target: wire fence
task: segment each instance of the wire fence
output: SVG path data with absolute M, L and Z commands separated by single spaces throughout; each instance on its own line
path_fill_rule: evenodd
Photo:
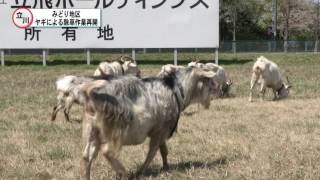
M 234 41 L 236 42 L 230 41 L 224 41 L 226 42 L 221 42 L 220 45 L 219 51 L 222 52 L 284 52 L 284 41 Z M 314 52 L 315 48 L 315 41 L 288 41 L 288 52 Z M 319 48 L 316 50 L 319 51 Z
M 254 52 L 284 52 L 284 41 L 221 41 L 220 43 L 219 52 L 226 53 L 238 53 L 249 52 L 247 53 Z M 314 52 L 315 48 L 315 41 L 288 41 L 288 52 Z M 4 51 L 6 55 L 23 54 L 42 54 L 42 49 L 8 49 Z M 149 48 L 145 49 L 139 48 L 134 50 L 138 53 L 169 53 L 174 51 L 170 48 Z M 89 49 L 93 53 L 131 53 L 132 49 Z M 202 53 L 206 53 L 206 52 L 210 53 L 214 52 L 212 48 L 178 48 L 178 52 Z M 82 53 L 86 50 L 82 49 L 50 49 L 49 52 L 52 53 Z M 320 50 L 318 47 L 318 53 Z
M 70 53 L 83 54 L 86 59 L 88 65 L 91 61 L 91 53 L 112 53 L 125 54 L 132 53 L 132 57 L 135 58 L 135 54 L 158 53 L 174 53 L 175 57 L 174 62 L 177 63 L 176 53 L 214 53 L 216 49 L 210 48 L 178 48 L 178 49 L 166 48 L 130 49 L 125 49 L 9 49 L 1 50 L 1 65 L 4 66 L 5 64 L 5 56 L 18 55 L 25 55 L 29 54 L 38 55 L 42 55 L 43 63 L 44 67 L 46 65 L 47 57 L 48 55 Z M 284 41 L 221 41 L 219 49 L 218 49 L 220 53 L 265 53 L 284 52 Z M 288 41 L 288 45 L 287 52 L 315 52 L 316 45 L 315 41 Z M 217 53 L 215 57 L 216 63 L 218 59 Z M 319 46 L 316 50 L 316 52 L 319 52 Z

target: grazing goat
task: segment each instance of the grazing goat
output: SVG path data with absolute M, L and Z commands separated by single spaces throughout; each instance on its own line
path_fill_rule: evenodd
M 216 77 L 215 75 L 214 80 L 217 83 L 218 87 L 218 92 L 217 90 L 218 97 L 228 97 L 231 95 L 229 94 L 232 83 L 233 82 L 229 79 L 228 79 L 225 71 L 223 67 L 220 66 L 213 63 L 208 63 L 204 64 L 199 62 L 200 61 L 193 61 L 188 64 L 189 67 L 194 67 L 205 68 L 210 70 L 216 73 Z
M 111 62 L 104 62 L 100 63 L 94 73 L 94 76 L 105 76 L 112 75 L 116 76 L 128 74 L 133 74 L 139 77 L 141 72 L 138 67 L 136 63 L 129 57 L 123 56 L 125 57 L 120 57 L 120 60 Z M 125 60 L 125 59 L 129 59 L 130 60 Z
M 159 72 L 157 76 L 160 77 L 164 77 L 169 75 L 169 74 L 177 72 L 183 69 L 188 68 L 183 66 L 178 65 L 166 64 L 168 65 L 163 65 L 160 72 Z M 197 85 L 197 91 L 195 91 L 194 97 L 196 97 L 194 102 L 193 100 L 191 103 L 192 104 L 200 102 L 206 102 L 203 100 L 204 101 L 200 101 L 198 100 L 204 97 L 201 93 L 203 93 L 203 88 L 207 87 L 202 84 L 204 83 L 200 81 Z M 217 82 L 214 81 L 214 77 L 213 79 L 210 79 L 208 83 L 209 83 L 210 91 L 212 93 L 217 92 L 218 88 L 218 86 Z M 207 104 L 202 104 L 206 110 L 207 107 Z M 206 69 L 202 67 L 203 69 L 207 71 L 211 69 Z M 216 73 L 215 77 L 217 75 Z
M 166 142 L 173 134 L 177 126 L 180 113 L 193 101 L 198 97 L 194 97 L 195 91 L 198 91 L 197 86 L 199 82 L 203 83 L 202 93 L 203 98 L 197 99 L 209 107 L 210 105 L 210 88 L 208 82 L 214 77 L 215 73 L 198 68 L 189 67 L 162 77 L 154 77 L 141 79 L 131 76 L 124 76 L 105 81 L 103 80 L 94 81 L 86 84 L 83 90 L 86 97 L 84 121 L 83 122 L 83 135 L 86 145 L 83 154 L 81 165 L 82 178 L 89 180 L 91 165 L 100 150 L 116 172 L 118 176 L 123 177 L 127 175 L 124 167 L 118 159 L 121 148 L 126 145 L 137 145 L 143 143 L 148 136 L 150 138 L 149 149 L 146 159 L 141 168 L 137 171 L 137 175 L 143 173 L 151 162 L 159 148 L 163 162 L 163 168 L 168 168 L 167 156 L 168 152 Z
M 281 99 L 284 98 L 288 97 L 289 93 L 289 89 L 291 88 L 291 85 L 289 85 L 285 84 L 283 80 L 278 65 L 273 62 L 262 56 L 258 58 L 257 59 L 257 60 L 253 66 L 252 71 L 250 90 L 249 101 L 252 102 L 252 98 L 253 90 L 255 86 L 256 83 L 260 83 L 261 85 L 260 91 L 261 95 L 261 100 L 265 99 L 264 98 L 265 92 L 267 87 L 272 89 L 273 91 L 274 96 L 273 100 Z M 288 84 L 290 84 L 288 77 L 287 78 Z
M 79 89 L 81 88 L 84 83 L 91 81 L 95 79 L 94 77 L 82 76 L 78 76 L 68 75 L 59 78 L 56 82 L 56 86 L 58 93 L 56 106 L 54 106 L 51 118 L 52 121 L 54 121 L 58 112 L 63 109 L 66 121 L 70 122 L 69 117 L 69 113 L 72 106 L 75 103 L 83 105 L 83 101 L 82 97 L 79 93 Z M 94 76 L 99 77 L 117 76 L 121 75 L 130 74 L 134 74 L 140 77 L 140 71 L 136 64 L 133 60 L 125 60 L 125 58 L 130 59 L 129 57 L 120 57 L 120 61 L 108 62 L 104 62 L 100 64 L 94 74 Z

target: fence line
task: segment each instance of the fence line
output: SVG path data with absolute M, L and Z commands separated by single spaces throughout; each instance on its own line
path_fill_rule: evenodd
M 218 51 L 212 48 L 179 48 L 174 49 L 170 48 L 151 48 L 145 49 L 140 48 L 140 49 L 49 49 L 9 49 L 1 50 L 1 65 L 4 66 L 5 64 L 5 55 L 20 54 L 42 54 L 43 58 L 43 64 L 45 67 L 47 58 L 49 53 L 86 53 L 87 64 L 90 64 L 91 58 L 91 53 L 118 53 L 122 54 L 127 53 L 131 53 L 134 60 L 136 53 L 143 53 L 141 54 L 150 53 L 174 53 L 174 62 L 176 63 L 176 53 L 215 53 L 215 58 L 217 64 L 218 62 Z M 219 49 L 218 49 L 220 53 L 240 53 L 244 52 L 248 53 L 250 52 L 254 53 L 261 52 L 284 52 L 284 41 L 221 41 Z M 288 52 L 315 52 L 316 42 L 314 41 L 288 41 Z M 319 48 L 318 48 L 316 52 L 319 52 Z
M 219 51 L 222 52 L 273 52 L 284 52 L 284 41 L 233 41 L 221 41 Z M 288 52 L 314 52 L 315 46 L 315 41 L 288 41 Z M 319 50 L 318 48 L 317 53 Z
M 233 52 L 233 46 L 235 46 L 234 50 L 237 52 L 284 52 L 283 41 L 221 41 L 220 43 L 219 52 Z M 314 52 L 315 45 L 315 41 L 288 41 L 288 52 Z M 15 54 L 41 54 L 43 50 L 39 49 L 6 49 L 4 53 L 8 55 Z M 138 48 L 135 49 L 136 53 L 171 53 L 175 49 L 169 48 L 148 48 L 146 49 Z M 133 49 L 90 49 L 91 53 L 131 53 Z M 213 52 L 213 48 L 178 48 L 178 52 L 183 52 L 198 53 L 205 52 Z M 84 49 L 50 49 L 50 53 L 82 53 Z

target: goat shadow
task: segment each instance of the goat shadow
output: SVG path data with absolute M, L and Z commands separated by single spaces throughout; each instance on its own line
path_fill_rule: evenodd
M 162 170 L 159 170 L 159 166 L 152 166 L 146 169 L 145 173 L 141 175 L 142 176 L 138 178 L 134 175 L 136 174 L 131 174 L 129 178 L 131 180 L 139 179 L 142 178 L 142 179 L 150 177 L 156 177 L 160 175 L 161 173 L 168 172 L 176 171 L 184 173 L 185 172 L 192 169 L 212 169 L 218 166 L 221 166 L 226 165 L 228 160 L 227 157 L 221 157 L 217 159 L 216 160 L 207 162 L 195 161 L 180 162 L 177 164 L 169 164 L 169 169 L 165 170 L 161 169 Z

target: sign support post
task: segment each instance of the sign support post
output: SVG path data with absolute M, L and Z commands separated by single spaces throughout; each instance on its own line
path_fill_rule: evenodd
M 218 66 L 219 62 L 219 55 L 218 48 L 215 48 L 215 64 L 217 64 Z
M 4 66 L 5 65 L 4 58 L 4 50 L 1 50 L 1 66 Z
M 46 66 L 47 54 L 47 53 L 45 49 L 43 49 L 42 52 L 42 62 L 43 66 Z
M 90 65 L 91 63 L 91 54 L 90 49 L 86 49 L 86 55 L 87 65 Z
M 178 64 L 177 60 L 178 62 L 178 55 L 177 48 L 175 48 L 174 51 L 174 65 L 177 65 Z
M 136 54 L 135 49 L 132 49 L 132 58 L 135 63 L 136 63 L 136 56 L 135 58 Z

